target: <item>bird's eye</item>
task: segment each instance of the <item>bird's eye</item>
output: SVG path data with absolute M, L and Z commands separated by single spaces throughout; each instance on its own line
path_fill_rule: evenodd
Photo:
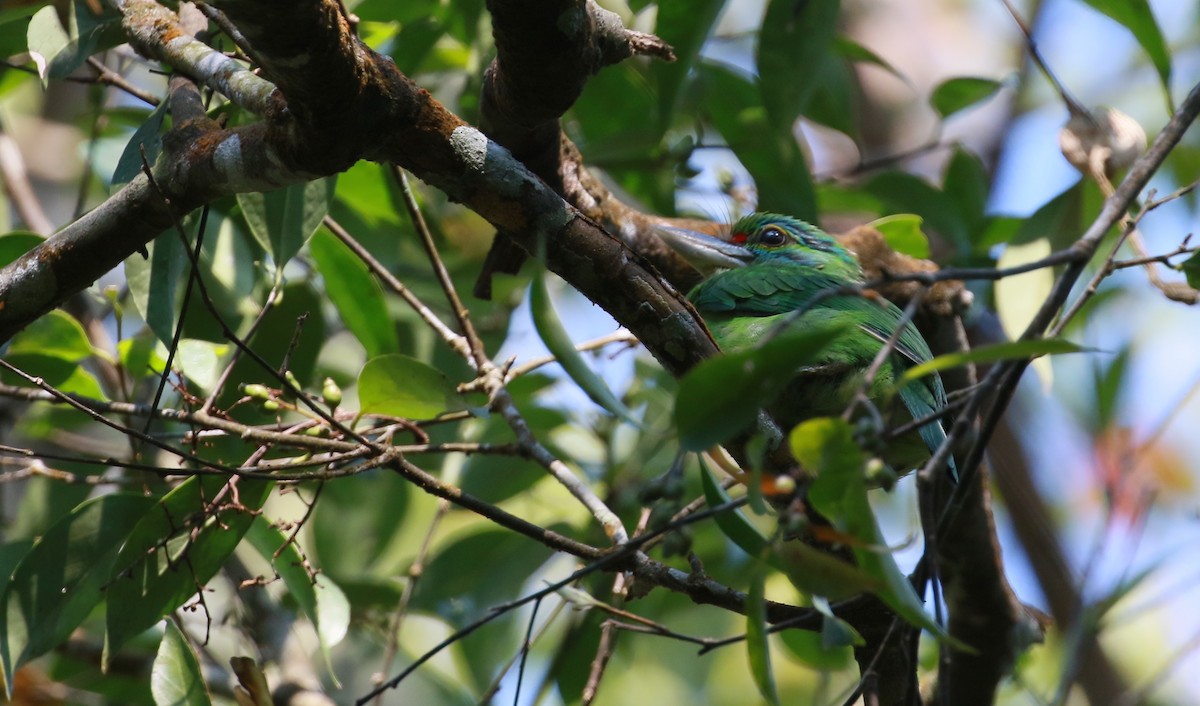
M 762 231 L 759 238 L 759 242 L 763 245 L 768 246 L 781 246 L 787 242 L 787 238 L 784 232 L 777 227 L 769 226 Z

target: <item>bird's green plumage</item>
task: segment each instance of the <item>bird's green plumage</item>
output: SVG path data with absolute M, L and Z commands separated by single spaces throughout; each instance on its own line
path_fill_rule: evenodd
M 732 228 L 731 246 L 721 246 L 742 265 L 715 273 L 692 290 L 689 296 L 723 351 L 749 348 L 779 327 L 850 327 L 846 332 L 833 338 L 817 359 L 806 363 L 770 410 L 777 420 L 788 428 L 811 417 L 841 415 L 861 385 L 874 359 L 904 318 L 902 312 L 885 298 L 854 293 L 834 294 L 837 290 L 865 282 L 858 260 L 830 236 L 811 225 L 787 216 L 759 212 L 740 219 Z M 935 373 L 902 386 L 891 404 L 884 404 L 903 370 L 932 358 L 928 345 L 913 325 L 905 326 L 894 349 L 873 380 L 867 396 L 879 405 L 889 424 L 897 425 L 930 415 L 944 406 L 947 399 L 940 379 Z M 925 460 L 946 439 L 941 423 L 933 421 L 919 428 L 919 439 L 901 437 L 892 444 L 886 458 L 901 473 Z

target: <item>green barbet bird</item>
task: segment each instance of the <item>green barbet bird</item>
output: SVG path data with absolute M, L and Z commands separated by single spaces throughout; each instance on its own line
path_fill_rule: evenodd
M 843 328 L 813 360 L 806 360 L 768 411 L 787 430 L 809 418 L 841 415 L 861 388 L 872 362 L 905 319 L 900 309 L 883 297 L 852 294 L 829 295 L 830 290 L 864 284 L 864 275 L 857 259 L 830 236 L 814 226 L 791 217 L 768 213 L 753 213 L 735 222 L 729 242 L 691 231 L 663 228 L 664 238 L 686 258 L 703 269 L 718 270 L 688 293 L 722 351 L 749 349 L 781 327 L 807 330 L 838 327 Z M 907 383 L 890 396 L 904 370 L 931 359 L 930 348 L 915 327 L 907 325 L 866 391 L 869 399 L 879 408 L 889 429 L 934 414 L 946 405 L 945 390 L 938 375 L 932 374 Z M 927 460 L 946 438 L 941 422 L 934 420 L 889 443 L 885 460 L 896 472 L 905 473 Z M 948 466 L 953 478 L 958 475 L 952 458 Z

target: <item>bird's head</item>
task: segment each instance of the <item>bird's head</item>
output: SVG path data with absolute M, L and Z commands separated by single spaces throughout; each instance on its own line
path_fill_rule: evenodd
M 792 263 L 822 269 L 829 267 L 837 271 L 859 272 L 859 266 L 853 255 L 839 244 L 834 238 L 812 225 L 789 216 L 761 212 L 744 216 L 732 225 L 728 241 L 685 229 L 663 227 L 660 231 L 669 244 L 686 259 L 703 271 L 729 269 L 759 264 L 781 264 Z

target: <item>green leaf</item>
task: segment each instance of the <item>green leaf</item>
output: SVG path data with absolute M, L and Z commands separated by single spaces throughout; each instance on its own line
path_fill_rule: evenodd
M 194 596 L 219 569 L 241 540 L 273 485 L 268 481 L 205 475 L 191 477 L 169 492 L 144 514 L 118 554 L 107 588 L 106 632 L 102 663 L 106 664 L 119 647 L 133 637 L 148 629 Z M 226 485 L 236 482 L 236 496 Z
M 768 118 L 758 87 L 750 80 L 729 68 L 707 62 L 698 67 L 704 86 L 703 108 L 708 118 L 721 134 L 727 144 L 754 179 L 758 194 L 758 210 L 790 214 L 814 224 L 820 223 L 811 173 L 802 150 L 790 126 L 776 127 Z
M 931 95 L 930 102 L 934 109 L 945 119 L 958 112 L 989 98 L 999 90 L 1003 84 L 992 79 L 973 77 L 959 77 L 949 79 L 943 82 L 936 87 Z
M 751 673 L 759 692 L 767 703 L 779 706 L 780 702 L 771 666 L 766 619 L 765 582 L 764 571 L 761 567 L 752 573 L 750 586 L 746 601 L 747 651 Z
M 969 364 L 990 363 L 1004 360 L 1029 359 L 1045 355 L 1086 352 L 1095 350 L 1058 338 L 1045 339 L 1023 340 L 985 346 L 968 351 L 951 353 L 940 355 L 926 362 L 908 369 L 897 383 L 898 387 L 932 373 Z
M 834 39 L 834 49 L 838 55 L 849 61 L 874 65 L 886 71 L 902 81 L 907 81 L 903 75 L 890 63 L 866 47 L 845 36 L 839 35 Z
M 782 133 L 791 134 L 795 120 L 806 111 L 824 73 L 819 69 L 825 64 L 834 42 L 840 7 L 840 0 L 809 0 L 799 3 L 794 0 L 771 0 L 767 7 L 760 32 L 757 59 L 761 100 L 776 129 Z
M 725 441 L 751 426 L 756 419 L 759 411 L 779 395 L 798 368 L 812 361 L 843 330 L 834 326 L 817 330 L 789 331 L 754 349 L 734 352 L 705 361 L 695 367 L 681 380 L 674 410 L 674 418 L 683 448 L 690 451 L 702 451 Z
M 454 386 L 442 372 L 423 362 L 402 354 L 390 354 L 368 360 L 359 374 L 358 391 L 362 413 L 375 413 L 410 419 L 432 419 L 444 412 L 463 409 L 467 407 Z
M 228 344 L 218 344 L 207 341 L 181 338 L 173 363 L 189 380 L 205 393 L 211 393 L 224 368 L 223 359 L 230 348 Z M 155 353 L 158 358 L 165 360 L 167 352 L 161 342 Z
M 182 633 L 172 620 L 167 620 L 164 635 L 154 662 L 150 678 L 151 692 L 156 706 L 209 706 L 211 702 L 196 655 Z
M 1046 237 L 1053 245 L 1064 246 L 1075 239 L 1081 231 L 1082 227 L 1084 194 L 1081 180 L 1052 198 L 1025 220 L 1009 243 L 1013 245 L 1024 245 Z
M 188 257 L 175 229 L 169 229 L 148 245 L 149 259 L 136 252 L 125 260 L 125 272 L 131 299 L 135 308 L 160 341 L 167 345 L 173 340 L 177 309 L 177 291 Z
M 1200 253 L 1194 253 L 1187 259 L 1180 264 L 1179 268 L 1185 275 L 1187 284 L 1194 289 L 1200 289 Z
M 98 16 L 93 13 L 88 2 L 73 1 L 67 14 L 69 26 L 63 27 L 53 6 L 48 6 L 37 12 L 31 20 L 27 33 L 28 46 L 43 80 L 67 76 L 82 64 L 89 56 L 127 41 L 121 29 L 121 13 L 105 5 Z
M 293 257 L 316 230 L 327 213 L 334 191 L 336 178 L 328 177 L 303 184 L 295 184 L 269 192 L 241 193 L 237 195 L 237 200 L 253 235 L 266 252 L 272 256 L 278 272 Z
M 1083 0 L 1088 5 L 1122 25 L 1131 32 L 1151 60 L 1159 76 L 1166 95 L 1169 109 L 1172 103 L 1170 96 L 1171 57 L 1166 43 L 1147 0 Z
M 10 8 L 0 9 L 0 57 L 9 57 L 26 51 L 28 47 L 28 33 L 29 17 L 39 11 L 38 3 L 29 3 Z
M 322 226 L 309 242 L 310 253 L 325 281 L 326 293 L 337 309 L 345 325 L 363 345 L 369 358 L 400 351 L 400 344 L 396 329 L 388 312 L 383 290 L 375 277 L 371 275 L 366 265 L 342 242 Z
M 13 231 L 0 235 L 0 266 L 4 266 L 16 260 L 30 250 L 44 242 L 45 238 L 39 234 L 27 231 Z
M 10 688 L 12 675 L 22 664 L 49 651 L 64 641 L 103 600 L 112 565 L 123 542 L 138 521 L 153 504 L 153 500 L 136 494 L 113 493 L 83 502 L 46 531 L 17 565 L 0 601 L 0 672 Z
M 929 248 L 928 238 L 921 228 L 923 220 L 920 216 L 913 214 L 897 214 L 878 219 L 868 224 L 882 234 L 889 247 L 898 252 L 918 258 L 928 258 L 930 253 Z
M 92 355 L 93 349 L 80 323 L 68 314 L 59 310 L 53 310 L 34 321 L 14 337 L 4 356 L 37 355 L 56 358 L 73 363 L 77 363 Z
M 876 582 L 875 594 L 896 613 L 912 624 L 923 628 L 943 639 L 950 640 L 943 628 L 930 618 L 911 584 L 898 567 L 878 527 L 867 497 L 867 486 L 864 472 L 866 456 L 855 442 L 853 427 L 847 422 L 834 418 L 818 418 L 802 422 L 789 434 L 789 443 L 795 459 L 816 478 L 809 490 L 809 500 L 820 513 L 831 520 L 836 529 L 856 540 L 851 547 L 860 570 Z
M 316 630 L 325 662 L 331 678 L 341 688 L 333 668 L 330 649 L 345 636 L 349 624 L 350 612 L 345 596 L 334 583 L 322 574 L 312 575 L 307 569 L 307 563 L 298 550 L 294 542 L 288 542 L 288 538 L 260 515 L 252 524 L 247 534 L 247 539 L 263 558 L 270 563 L 284 583 L 289 593 Z
M 768 548 L 769 540 L 754 524 L 750 522 L 740 510 L 735 509 L 714 515 L 714 521 L 724 534 L 740 548 L 752 557 L 762 557 Z M 709 507 L 716 507 L 731 501 L 730 497 L 717 481 L 707 462 L 701 456 L 701 480 L 704 496 Z
M 602 379 L 588 365 L 571 340 L 554 307 L 547 288 L 547 272 L 543 269 L 538 275 L 533 277 L 530 286 L 530 306 L 534 326 L 543 342 L 567 374 L 588 396 L 595 403 L 610 413 L 635 426 L 640 426 L 637 421 Z
M 680 95 L 682 86 L 699 57 L 700 50 L 711 31 L 721 10 L 725 4 L 724 0 L 660 0 L 657 4 L 655 34 L 673 47 L 676 57 L 674 62 L 653 62 L 653 70 L 658 79 L 659 123 L 664 128 L 669 124 Z
M 897 171 L 889 171 L 880 174 L 868 181 L 865 188 L 868 193 L 877 197 L 886 207 L 885 212 L 920 214 L 929 230 L 958 243 L 966 243 L 969 238 L 969 224 L 963 219 L 960 209 L 951 197 L 921 177 Z
M 118 160 L 117 165 L 112 175 L 110 191 L 114 192 L 137 176 L 143 170 L 143 149 L 145 154 L 145 160 L 152 168 L 160 151 L 162 143 L 162 123 L 167 111 L 168 101 L 163 101 L 148 115 L 146 119 L 134 132 Z
M 27 32 L 27 43 L 29 51 L 38 69 L 39 75 L 43 80 L 47 79 L 51 61 L 67 48 L 70 38 L 60 21 L 57 10 L 53 5 L 47 5 L 37 12 L 30 21 Z

